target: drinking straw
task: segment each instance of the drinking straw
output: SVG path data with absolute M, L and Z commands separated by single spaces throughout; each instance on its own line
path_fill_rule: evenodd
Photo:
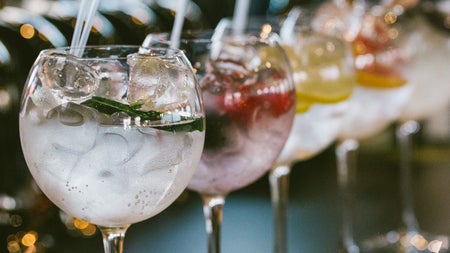
M 85 19 L 86 15 L 87 6 L 88 2 L 87 0 L 81 0 L 78 13 L 75 27 L 74 32 L 71 43 L 70 53 L 73 54 L 74 54 L 75 46 L 76 48 L 79 43 L 79 40 L 83 26 L 83 23 Z
M 282 27 L 280 29 L 280 35 L 282 39 L 291 42 L 295 29 L 298 20 L 301 15 L 303 14 L 301 9 L 296 7 L 295 7 L 293 8 L 292 8 L 287 17 L 283 23 Z
M 187 11 L 188 0 L 181 0 L 181 2 L 178 8 L 171 33 L 170 39 L 170 43 L 171 47 L 176 48 L 178 48 L 180 43 L 180 39 L 183 25 L 186 11 Z
M 98 7 L 100 0 L 81 0 L 80 8 L 79 9 L 73 37 L 72 38 L 70 53 L 76 56 L 81 56 L 83 50 L 82 48 L 86 45 L 96 11 Z
M 80 57 L 82 53 L 82 49 L 87 43 L 87 42 L 91 29 L 96 12 L 97 11 L 100 0 L 92 0 L 91 4 L 89 7 L 85 22 L 84 28 L 78 45 L 78 50 L 76 55 Z
M 233 31 L 232 29 L 234 35 L 238 35 L 242 34 L 247 24 L 248 14 L 249 14 L 250 0 L 237 0 L 235 6 L 233 15 L 232 26 Z

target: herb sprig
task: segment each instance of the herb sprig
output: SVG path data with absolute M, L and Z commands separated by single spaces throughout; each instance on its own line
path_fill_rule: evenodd
M 88 100 L 81 103 L 82 105 L 90 107 L 102 113 L 106 114 L 111 115 L 117 112 L 123 112 L 127 113 L 130 117 L 134 118 L 139 117 L 141 121 L 160 121 L 162 116 L 162 112 L 154 111 L 152 110 L 148 111 L 144 111 L 140 110 L 142 103 L 136 103 L 132 105 L 124 104 L 110 99 L 94 96 Z M 203 118 L 196 118 L 181 116 L 181 121 L 191 121 L 188 123 L 179 123 L 164 125 L 158 125 L 153 127 L 161 130 L 178 132 L 179 131 L 204 131 L 204 122 Z

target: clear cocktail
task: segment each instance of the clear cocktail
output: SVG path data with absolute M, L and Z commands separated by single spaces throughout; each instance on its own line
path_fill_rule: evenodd
M 123 235 L 130 224 L 142 221 L 155 215 L 170 205 L 184 190 L 198 165 L 204 142 L 204 113 L 197 82 L 190 64 L 181 51 L 177 50 L 120 46 L 84 47 L 84 55 L 80 57 L 70 55 L 68 49 L 45 50 L 40 55 L 31 71 L 24 91 L 20 119 L 20 133 L 23 150 L 27 164 L 36 182 L 49 199 L 70 215 L 98 225 L 104 234 L 105 251 L 112 248 L 121 253 Z

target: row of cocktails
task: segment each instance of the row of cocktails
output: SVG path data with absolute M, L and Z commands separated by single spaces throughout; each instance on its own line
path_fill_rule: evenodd
M 130 225 L 154 216 L 169 206 L 185 188 L 198 192 L 202 196 L 209 240 L 208 252 L 220 252 L 220 228 L 223 207 L 227 195 L 254 182 L 269 172 L 275 213 L 276 252 L 285 252 L 285 212 L 287 193 L 279 178 L 288 176 L 293 164 L 312 157 L 336 141 L 341 145 L 350 140 L 356 141 L 375 135 L 396 120 L 416 119 L 436 110 L 435 106 L 449 106 L 448 86 L 449 72 L 444 70 L 449 49 L 435 46 L 445 44 L 449 36 L 433 29 L 418 13 L 410 14 L 409 6 L 396 5 L 378 5 L 362 10 L 358 4 L 335 2 L 323 3 L 317 10 L 293 9 L 286 18 L 272 20 L 249 17 L 246 31 L 235 31 L 229 19 L 224 19 L 214 31 L 185 32 L 180 39 L 180 49 L 170 49 L 169 34 L 149 34 L 142 46 L 101 46 L 82 48 L 82 57 L 73 56 L 68 49 L 45 50 L 41 53 L 32 68 L 24 90 L 20 115 L 20 130 L 23 151 L 29 168 L 39 187 L 55 204 L 70 215 L 98 225 L 104 236 L 105 249 L 121 251 L 124 234 Z M 432 102 L 424 92 L 417 93 L 420 86 L 433 84 L 425 90 L 438 91 Z

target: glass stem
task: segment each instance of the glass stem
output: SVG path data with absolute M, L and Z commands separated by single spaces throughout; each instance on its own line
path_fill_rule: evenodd
M 223 208 L 225 203 L 225 196 L 211 196 L 205 195 L 202 196 L 203 204 L 203 211 L 205 219 L 206 224 L 206 230 L 208 238 L 208 253 L 220 253 L 220 233 L 222 221 Z
M 335 152 L 336 152 L 337 166 L 338 184 L 340 195 L 342 212 L 341 241 L 344 252 L 353 253 L 357 253 L 360 251 L 358 246 L 355 243 L 353 231 L 354 220 L 355 195 L 357 167 L 357 160 L 359 145 L 359 141 L 352 139 L 346 139 L 348 140 L 339 141 L 337 144 Z
M 126 226 L 118 227 L 104 227 L 98 226 L 102 234 L 103 241 L 105 253 L 122 253 L 123 251 L 123 244 L 126 231 L 130 225 L 124 225 Z
M 287 210 L 289 190 L 289 179 L 291 168 L 289 165 L 277 165 L 270 171 L 269 176 L 269 180 L 271 192 L 271 199 L 273 208 L 274 216 L 274 253 L 287 253 Z
M 412 173 L 412 165 L 413 151 L 412 153 L 413 145 L 412 140 L 414 135 L 420 130 L 420 124 L 417 122 L 412 120 L 401 123 L 397 128 L 396 133 L 396 137 L 398 142 L 400 155 L 400 180 L 399 184 L 400 188 L 400 192 L 402 200 L 402 216 L 403 224 L 406 228 L 407 232 L 417 232 L 419 228 L 417 219 L 416 218 L 414 210 L 413 190 Z

